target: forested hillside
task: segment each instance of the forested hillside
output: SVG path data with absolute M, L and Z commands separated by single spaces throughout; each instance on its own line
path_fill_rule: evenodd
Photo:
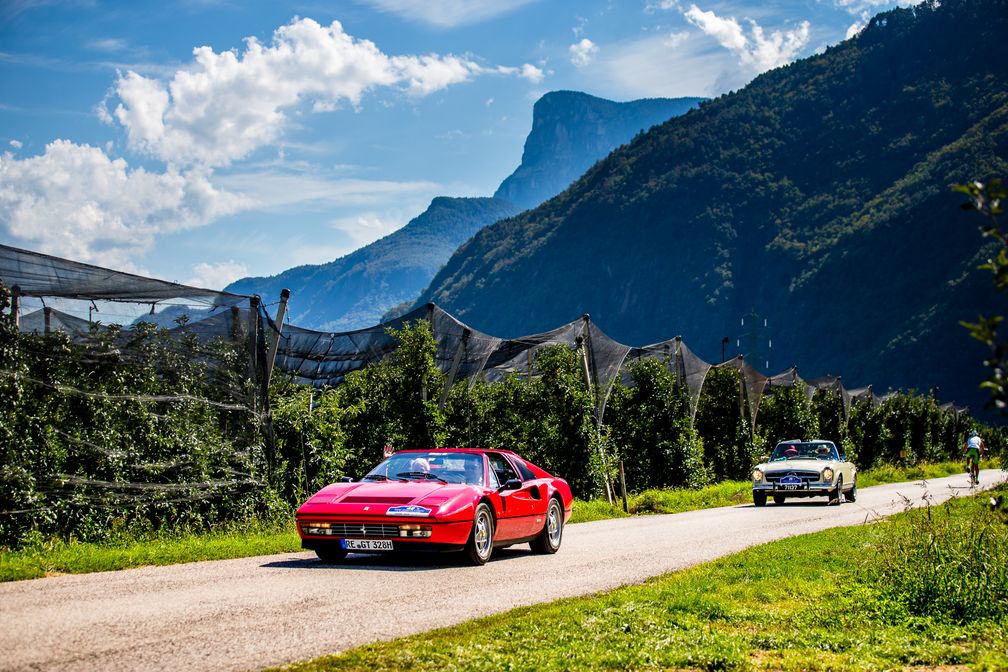
M 972 342 L 959 320 L 973 320 L 997 300 L 987 276 L 975 270 L 985 257 L 976 215 L 962 212 L 949 184 L 1008 174 L 1008 63 L 1004 57 L 1008 4 L 1003 0 L 949 0 L 881 13 L 858 35 L 818 55 L 764 74 L 743 89 L 713 100 L 644 134 L 600 162 L 567 191 L 538 208 L 485 229 L 455 254 L 419 301 L 433 301 L 479 330 L 507 337 L 543 331 L 587 311 L 602 329 L 625 344 L 642 345 L 681 333 L 700 356 L 717 362 L 723 337 L 730 337 L 729 356 L 744 330 L 739 318 L 754 311 L 767 320 L 765 352 L 772 373 L 796 364 L 804 374 L 843 374 L 846 385 L 872 381 L 879 387 L 940 388 L 940 397 L 981 406 L 982 347 Z

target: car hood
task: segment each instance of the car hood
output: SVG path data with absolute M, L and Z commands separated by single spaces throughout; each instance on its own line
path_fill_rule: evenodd
M 836 469 L 837 464 L 836 460 L 800 459 L 785 460 L 759 464 L 757 468 L 766 473 L 772 473 L 796 471 L 814 471 L 819 472 L 826 466 Z
M 463 499 L 471 499 L 474 495 L 473 486 L 437 482 L 397 481 L 340 483 L 327 486 L 314 495 L 298 509 L 298 513 L 354 514 L 371 515 L 387 515 L 389 508 L 408 507 L 419 507 L 429 509 L 431 514 L 447 503 Z M 414 509 L 416 515 L 422 515 L 421 511 Z

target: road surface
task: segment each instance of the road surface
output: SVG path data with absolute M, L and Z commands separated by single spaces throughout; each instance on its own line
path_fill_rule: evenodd
M 554 556 L 532 555 L 526 546 L 497 551 L 486 567 L 466 567 L 446 555 L 404 559 L 378 556 L 350 556 L 344 565 L 323 566 L 308 552 L 80 575 L 66 575 L 0 585 L 0 670 L 251 670 L 311 658 L 508 610 L 515 607 L 601 591 L 693 565 L 774 540 L 842 525 L 862 524 L 927 501 L 937 503 L 969 492 L 966 474 L 925 482 L 861 488 L 857 502 L 829 507 L 819 498 L 757 508 L 751 504 L 672 515 L 648 516 L 571 525 L 565 531 L 562 549 Z M 1004 471 L 981 471 L 981 484 L 986 487 L 1005 478 Z

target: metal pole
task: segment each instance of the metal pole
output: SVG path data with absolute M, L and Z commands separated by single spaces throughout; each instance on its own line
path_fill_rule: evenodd
M 50 335 L 51 331 L 51 318 L 52 308 L 45 305 L 44 310 L 44 335 Z

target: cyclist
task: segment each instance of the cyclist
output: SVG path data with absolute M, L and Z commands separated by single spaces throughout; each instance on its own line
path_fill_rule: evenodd
M 977 485 L 978 481 L 979 462 L 984 453 L 985 445 L 983 440 L 976 431 L 972 431 L 964 446 L 963 451 L 966 457 L 967 467 L 972 483 Z

